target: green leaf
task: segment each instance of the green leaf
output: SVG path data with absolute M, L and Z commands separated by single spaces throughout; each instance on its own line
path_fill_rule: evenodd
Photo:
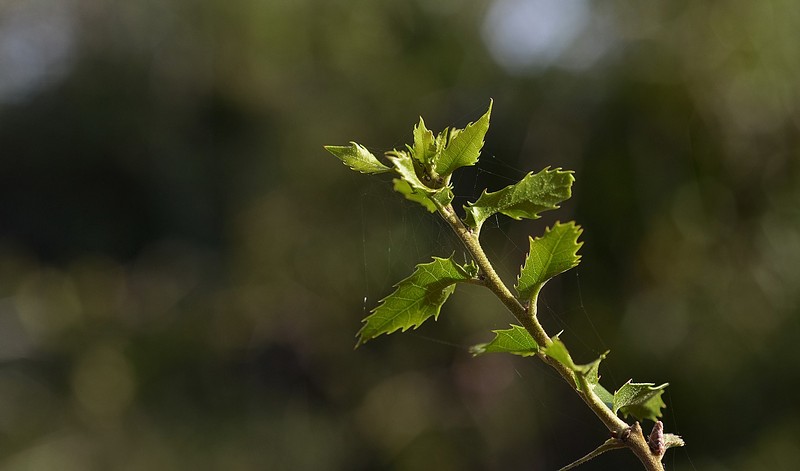
M 608 352 L 605 353 L 591 363 L 579 365 L 574 362 L 566 347 L 560 339 L 554 338 L 552 342 L 544 351 L 544 354 L 554 359 L 575 373 L 575 377 L 578 389 L 585 392 L 594 391 L 605 402 L 610 405 L 612 402 L 612 395 L 599 384 L 599 364 L 605 359 Z
M 473 228 L 479 231 L 484 221 L 496 213 L 501 213 L 516 219 L 528 218 L 535 219 L 544 211 L 558 208 L 558 204 L 571 197 L 571 188 L 574 178 L 571 171 L 547 168 L 536 174 L 529 173 L 521 181 L 516 184 L 508 186 L 496 192 L 488 192 L 484 191 L 477 201 L 465 206 L 466 214 L 465 222 Z
M 324 146 L 324 148 L 342 161 L 347 166 L 356 171 L 367 174 L 379 174 L 392 170 L 377 160 L 377 158 L 364 147 L 352 141 L 349 146 Z
M 386 153 L 387 158 L 391 161 L 394 166 L 395 171 L 400 175 L 402 179 L 408 183 L 410 187 L 416 190 L 422 190 L 426 193 L 433 191 L 421 181 L 417 173 L 417 168 L 414 160 L 410 155 L 410 154 L 404 151 L 394 150 Z
M 602 355 L 595 361 L 584 365 L 575 364 L 566 347 L 558 338 L 554 338 L 552 342 L 543 352 L 574 372 L 578 388 L 586 393 L 590 389 L 615 413 L 622 412 L 626 417 L 630 415 L 639 420 L 649 419 L 654 420 L 661 416 L 661 408 L 666 407 L 661 397 L 668 383 L 656 387 L 651 383 L 635 383 L 627 382 L 613 395 L 600 385 L 598 372 L 600 363 L 606 356 L 607 352 Z
M 470 352 L 475 356 L 486 353 L 503 352 L 519 355 L 524 357 L 535 355 L 539 350 L 539 346 L 525 328 L 517 325 L 512 324 L 511 329 L 503 330 L 494 330 L 495 338 L 490 342 L 476 345 L 470 348 Z
M 429 166 L 434 159 L 437 153 L 437 141 L 432 132 L 426 128 L 423 118 L 421 116 L 419 122 L 415 127 L 413 133 L 414 143 L 412 156 L 417 160 L 423 164 Z
M 453 201 L 454 195 L 452 189 L 448 186 L 446 186 L 433 192 L 430 197 L 439 207 L 443 207 L 448 205 Z
M 447 186 L 437 189 L 428 187 L 419 177 L 417 173 L 417 165 L 419 165 L 407 152 L 403 151 L 394 150 L 386 153 L 387 157 L 394 166 L 396 171 L 407 185 L 402 185 L 395 182 L 395 189 L 405 195 L 409 199 L 419 202 L 428 209 L 430 210 L 429 206 L 421 201 L 425 194 L 429 202 L 434 205 L 445 206 L 451 203 L 454 196 L 451 188 Z M 420 194 L 415 196 L 414 193 Z M 413 195 L 413 199 L 409 195 Z
M 417 327 L 430 317 L 438 318 L 441 307 L 455 289 L 455 284 L 469 279 L 467 272 L 450 258 L 445 259 L 434 257 L 432 262 L 418 265 L 412 275 L 398 283 L 394 292 L 382 300 L 369 316 L 363 320 L 364 324 L 358 334 L 358 346 L 382 334 L 389 334 L 399 329 L 403 331 Z
M 661 397 L 668 384 L 668 382 L 656 387 L 653 383 L 632 383 L 628 381 L 614 393 L 612 410 L 616 413 L 620 411 L 626 416 L 632 416 L 639 420 L 649 419 L 654 421 L 661 416 L 661 409 L 666 406 Z
M 449 141 L 446 146 L 436 158 L 434 164 L 435 173 L 442 177 L 446 177 L 451 174 L 457 169 L 464 166 L 474 165 L 478 160 L 481 149 L 484 143 L 484 137 L 488 129 L 492 106 L 491 100 L 487 111 L 479 120 L 474 123 L 470 123 L 466 128 L 455 133 L 452 130 L 449 135 Z
M 575 371 L 579 368 L 574 362 L 566 347 L 562 341 L 554 337 L 552 343 L 544 349 L 544 353 L 548 356 L 556 360 L 571 370 Z
M 583 230 L 573 222 L 564 224 L 556 222 L 552 228 L 548 228 L 541 237 L 529 238 L 530 249 L 515 286 L 521 300 L 536 302 L 537 295 L 546 282 L 553 277 L 578 265 L 580 257 L 577 253 L 583 243 L 577 241 Z
M 422 190 L 416 190 L 412 188 L 407 181 L 395 178 L 397 179 L 393 179 L 394 186 L 394 190 L 404 195 L 406 199 L 417 202 L 426 208 L 429 212 L 435 212 L 438 208 Z
M 598 383 L 592 388 L 594 392 L 610 410 L 613 408 L 613 395 L 599 383 Z

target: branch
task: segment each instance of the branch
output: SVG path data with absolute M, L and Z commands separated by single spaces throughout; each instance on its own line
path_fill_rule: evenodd
M 551 344 L 552 340 L 538 321 L 535 306 L 526 309 L 512 293 L 496 272 L 481 246 L 477 234 L 464 225 L 450 204 L 442 205 L 434 201 L 441 216 L 452 228 L 480 269 L 484 285 L 493 292 L 525 328 L 539 345 L 544 348 Z M 603 423 L 614 437 L 622 437 L 618 440 L 624 446 L 631 449 L 648 471 L 663 471 L 663 466 L 660 461 L 661 454 L 656 454 L 651 451 L 638 423 L 630 426 L 607 407 L 603 401 L 591 390 L 583 391 L 579 388 L 575 374 L 564 365 L 540 352 L 536 355 L 543 361 L 556 370 Z
M 585 463 L 608 451 L 616 449 L 625 448 L 625 444 L 619 439 L 612 438 L 609 439 L 597 448 L 585 456 L 564 467 L 559 469 L 558 471 L 567 471 Z

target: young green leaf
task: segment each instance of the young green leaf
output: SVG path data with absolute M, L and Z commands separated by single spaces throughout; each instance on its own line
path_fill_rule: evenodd
M 395 178 L 397 179 L 393 179 L 394 190 L 404 195 L 406 199 L 417 202 L 427 209 L 430 212 L 435 212 L 438 208 L 422 190 L 416 190 L 412 188 L 406 180 Z
M 394 150 L 386 153 L 386 157 L 391 161 L 394 166 L 395 171 L 400 175 L 402 179 L 408 183 L 410 187 L 416 190 L 421 190 L 428 194 L 433 190 L 421 181 L 417 173 L 417 167 L 414 160 L 408 152 L 402 151 Z
M 399 329 L 403 331 L 417 327 L 430 317 L 438 318 L 441 307 L 455 289 L 455 284 L 469 279 L 467 272 L 450 258 L 445 259 L 434 257 L 432 262 L 418 265 L 412 275 L 398 283 L 394 292 L 382 300 L 378 306 L 363 320 L 364 324 L 358 333 L 359 345 L 382 334 L 389 334 Z
M 356 171 L 367 174 L 375 174 L 384 173 L 392 170 L 377 160 L 377 158 L 364 147 L 352 141 L 349 146 L 324 146 L 324 148 L 342 161 L 347 166 Z
M 579 367 L 575 364 L 564 343 L 559 338 L 553 338 L 552 343 L 544 349 L 544 354 L 554 359 L 571 370 L 576 371 Z
M 470 226 L 478 231 L 485 220 L 497 213 L 501 213 L 516 219 L 528 218 L 535 219 L 544 211 L 558 208 L 558 204 L 571 197 L 571 186 L 574 181 L 573 172 L 547 168 L 536 174 L 529 173 L 519 182 L 492 193 L 484 191 L 477 201 L 465 206 L 466 215 L 465 222 Z
M 420 116 L 420 121 L 415 127 L 413 133 L 414 143 L 412 156 L 424 165 L 430 166 L 430 165 L 437 153 L 437 142 L 432 132 L 426 128 L 423 118 Z
M 494 330 L 495 338 L 490 342 L 476 345 L 470 348 L 470 352 L 475 356 L 487 353 L 500 352 L 504 352 L 519 355 L 524 357 L 535 355 L 539 350 L 539 346 L 525 328 L 518 325 L 512 325 L 510 329 L 502 330 Z
M 613 395 L 599 383 L 598 383 L 592 388 L 594 392 L 609 409 L 613 409 Z
M 591 390 L 595 392 L 603 401 L 610 405 L 612 402 L 613 396 L 599 384 L 599 364 L 605 359 L 608 352 L 605 353 L 591 363 L 581 365 L 575 364 L 566 347 L 560 339 L 554 337 L 553 342 L 543 351 L 546 355 L 554 359 L 574 372 L 577 383 L 578 389 L 587 393 Z
M 552 228 L 548 228 L 541 237 L 529 238 L 530 250 L 522 268 L 515 287 L 522 301 L 535 302 L 539 292 L 546 282 L 553 277 L 578 265 L 580 257 L 577 253 L 583 243 L 577 241 L 583 230 L 573 222 L 564 224 L 556 222 Z
M 653 383 L 632 383 L 628 381 L 614 393 L 612 410 L 616 413 L 620 411 L 626 416 L 632 416 L 639 420 L 649 419 L 654 421 L 661 416 L 661 409 L 666 406 L 661 397 L 668 384 L 668 382 L 656 387 Z
M 407 152 L 394 150 L 386 154 L 389 159 L 402 179 L 408 186 L 395 183 L 395 189 L 405 195 L 409 199 L 419 202 L 424 206 L 430 210 L 428 205 L 422 202 L 423 195 L 427 196 L 428 201 L 435 206 L 437 202 L 440 207 L 449 205 L 454 196 L 451 188 L 447 186 L 440 188 L 431 188 L 418 177 L 417 170 L 417 165 L 412 157 Z M 411 193 L 404 193 L 408 189 L 413 190 Z M 419 193 L 411 198 L 409 194 Z
M 435 173 L 441 177 L 446 177 L 451 174 L 457 169 L 464 166 L 474 165 L 478 160 L 481 148 L 483 147 L 485 134 L 488 130 L 492 106 L 491 100 L 487 111 L 479 120 L 474 123 L 470 123 L 465 129 L 461 130 L 456 133 L 451 131 L 449 135 L 449 141 L 446 146 L 437 157 L 434 163 Z

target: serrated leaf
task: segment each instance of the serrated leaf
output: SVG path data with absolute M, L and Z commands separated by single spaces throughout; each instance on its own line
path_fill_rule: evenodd
M 394 292 L 382 300 L 372 313 L 363 320 L 364 324 L 358 333 L 359 345 L 382 334 L 388 334 L 398 330 L 406 331 L 410 328 L 416 328 L 431 317 L 438 318 L 441 307 L 455 289 L 455 284 L 469 279 L 467 272 L 450 258 L 445 259 L 434 257 L 432 262 L 418 265 L 412 275 L 398 283 Z
M 407 181 L 400 179 L 393 179 L 394 190 L 404 195 L 406 199 L 417 202 L 431 212 L 435 212 L 437 209 L 436 205 L 434 204 L 422 190 L 414 190 Z
M 465 207 L 466 215 L 465 222 L 474 229 L 479 230 L 485 220 L 497 213 L 504 214 L 515 219 L 536 219 L 542 211 L 559 208 L 558 204 L 571 197 L 571 188 L 574 178 L 571 171 L 566 171 L 546 168 L 538 173 L 529 173 L 519 182 L 494 192 L 484 192 L 475 203 L 470 203 Z
M 433 192 L 429 197 L 440 207 L 444 207 L 450 204 L 454 198 L 453 190 L 448 186 L 447 186 Z
M 616 413 L 620 410 L 626 417 L 630 415 L 639 420 L 649 419 L 654 421 L 661 416 L 661 409 L 666 406 L 661 397 L 668 384 L 668 382 L 656 387 L 654 383 L 633 383 L 628 381 L 614 393 L 613 404 L 612 410 Z
M 608 351 L 592 362 L 580 365 L 574 362 L 566 347 L 561 340 L 554 337 L 552 343 L 544 350 L 544 354 L 554 359 L 575 373 L 575 377 L 578 389 L 588 393 L 590 389 L 595 392 L 605 402 L 610 406 L 612 403 L 613 396 L 599 384 L 599 365 L 606 357 Z
M 481 149 L 484 143 L 484 138 L 489 126 L 492 104 L 492 100 L 486 113 L 474 123 L 470 123 L 466 128 L 455 133 L 451 131 L 448 139 L 449 141 L 446 146 L 436 158 L 434 163 L 434 167 L 436 174 L 443 178 L 451 174 L 457 169 L 464 166 L 474 165 L 478 160 Z
M 324 148 L 342 161 L 342 162 L 353 170 L 367 174 L 378 174 L 390 171 L 391 169 L 383 164 L 371 153 L 364 147 L 352 141 L 349 146 L 324 146 Z
M 571 370 L 575 371 L 579 368 L 574 362 L 566 347 L 562 341 L 554 337 L 552 343 L 544 349 L 544 354 L 554 359 Z
M 427 193 L 433 191 L 422 182 L 417 174 L 415 162 L 408 152 L 402 151 L 394 150 L 386 153 L 386 156 L 392 163 L 396 172 L 400 175 L 402 179 L 408 183 L 410 187 L 416 190 L 421 190 Z
M 539 350 L 539 346 L 525 328 L 518 325 L 511 325 L 511 329 L 501 330 L 494 330 L 495 338 L 490 342 L 476 345 L 470 348 L 470 352 L 475 356 L 487 353 L 502 352 L 519 355 L 524 357 L 535 355 Z
M 412 156 L 417 160 L 425 165 L 430 165 L 437 153 L 437 143 L 433 133 L 426 128 L 423 118 L 421 116 L 419 122 L 415 127 L 413 133 L 414 141 L 413 152 Z
M 573 222 L 564 224 L 556 222 L 552 228 L 548 228 L 542 236 L 535 238 L 529 238 L 530 249 L 515 286 L 521 300 L 536 302 L 537 295 L 546 282 L 553 277 L 578 265 L 580 257 L 577 253 L 583 243 L 577 241 L 583 230 Z
M 428 187 L 417 175 L 417 164 L 410 154 L 404 151 L 394 150 L 386 154 L 389 159 L 393 164 L 395 169 L 407 186 L 395 183 L 395 189 L 406 195 L 407 198 L 419 202 L 429 210 L 429 206 L 421 201 L 424 194 L 430 203 L 434 205 L 445 206 L 449 205 L 454 196 L 451 188 L 445 187 L 436 189 Z M 409 194 L 413 195 L 415 193 L 420 193 L 412 198 L 408 198 Z M 409 189 L 414 191 L 406 193 Z
M 610 410 L 613 408 L 613 395 L 605 388 L 600 384 L 598 383 L 592 388 L 594 392 Z

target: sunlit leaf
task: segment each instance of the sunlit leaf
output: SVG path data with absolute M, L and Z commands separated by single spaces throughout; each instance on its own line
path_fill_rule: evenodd
M 612 409 L 615 413 L 619 411 L 626 416 L 632 416 L 638 420 L 642 420 L 646 419 L 655 420 L 661 416 L 661 409 L 666 406 L 661 397 L 668 384 L 668 382 L 656 387 L 654 383 L 633 383 L 628 381 L 614 393 L 613 407 Z
M 574 362 L 566 347 L 562 341 L 554 337 L 552 343 L 544 349 L 544 353 L 549 357 L 554 359 L 571 370 L 575 371 L 579 368 Z
M 402 179 L 393 179 L 394 190 L 404 195 L 406 199 L 417 202 L 431 212 L 435 212 L 437 208 L 435 204 L 431 200 L 422 190 L 414 190 L 407 181 Z
M 554 338 L 552 342 L 544 351 L 546 355 L 556 360 L 563 365 L 574 372 L 578 389 L 584 392 L 594 391 L 609 407 L 613 402 L 613 396 L 599 384 L 599 365 L 606 357 L 608 351 L 592 362 L 585 364 L 576 364 L 572 358 L 563 342 L 559 338 Z
M 420 203 L 428 209 L 431 210 L 427 203 L 423 203 L 422 199 L 425 198 L 433 205 L 446 206 L 453 200 L 453 193 L 451 188 L 446 186 L 442 188 L 430 188 L 418 177 L 417 168 L 421 165 L 412 158 L 408 152 L 395 150 L 386 154 L 388 159 L 392 162 L 396 171 L 400 176 L 405 185 L 395 182 L 394 189 L 404 194 L 407 198 Z M 408 196 L 413 194 L 413 198 Z
M 592 388 L 594 392 L 609 409 L 613 409 L 613 395 L 605 388 L 601 384 L 597 383 Z
M 377 160 L 377 158 L 364 147 L 352 141 L 349 146 L 325 146 L 324 148 L 342 161 L 347 166 L 356 171 L 367 174 L 375 174 L 384 173 L 392 170 Z
M 536 354 L 539 350 L 539 346 L 524 327 L 512 324 L 510 329 L 502 330 L 494 330 L 495 338 L 490 342 L 473 346 L 470 350 L 473 355 L 478 355 L 486 353 L 501 352 L 510 353 L 522 356 L 531 356 Z
M 484 192 L 475 203 L 469 203 L 465 207 L 466 215 L 465 222 L 470 226 L 479 230 L 484 221 L 495 214 L 500 213 L 516 219 L 526 218 L 531 219 L 538 218 L 541 212 L 558 208 L 558 204 L 571 197 L 571 188 L 574 178 L 571 171 L 547 168 L 536 174 L 529 173 L 519 182 L 495 192 Z
M 417 327 L 430 317 L 438 318 L 441 307 L 455 289 L 455 284 L 470 279 L 467 271 L 452 260 L 452 257 L 446 259 L 434 257 L 432 262 L 418 265 L 412 275 L 398 283 L 394 292 L 382 300 L 369 316 L 364 319 L 364 324 L 358 334 L 358 344 L 362 344 L 373 338 L 399 330 L 405 331 Z
M 481 149 L 484 143 L 484 138 L 489 126 L 492 104 L 491 100 L 489 106 L 485 114 L 475 123 L 471 123 L 464 129 L 457 132 L 451 131 L 449 135 L 449 141 L 446 146 L 436 158 L 434 164 L 435 171 L 441 177 L 445 177 L 451 174 L 457 169 L 464 166 L 474 165 L 478 160 Z
M 541 237 L 529 238 L 530 249 L 524 265 L 521 270 L 516 287 L 521 300 L 535 302 L 539 292 L 546 282 L 553 277 L 578 265 L 580 258 L 577 252 L 583 244 L 578 239 L 583 230 L 572 222 L 564 224 L 556 223 L 552 228 L 548 228 Z
M 415 127 L 413 132 L 414 142 L 412 156 L 424 165 L 430 165 L 437 153 L 437 146 L 436 139 L 431 131 L 426 128 L 423 118 L 421 116 L 419 122 Z

